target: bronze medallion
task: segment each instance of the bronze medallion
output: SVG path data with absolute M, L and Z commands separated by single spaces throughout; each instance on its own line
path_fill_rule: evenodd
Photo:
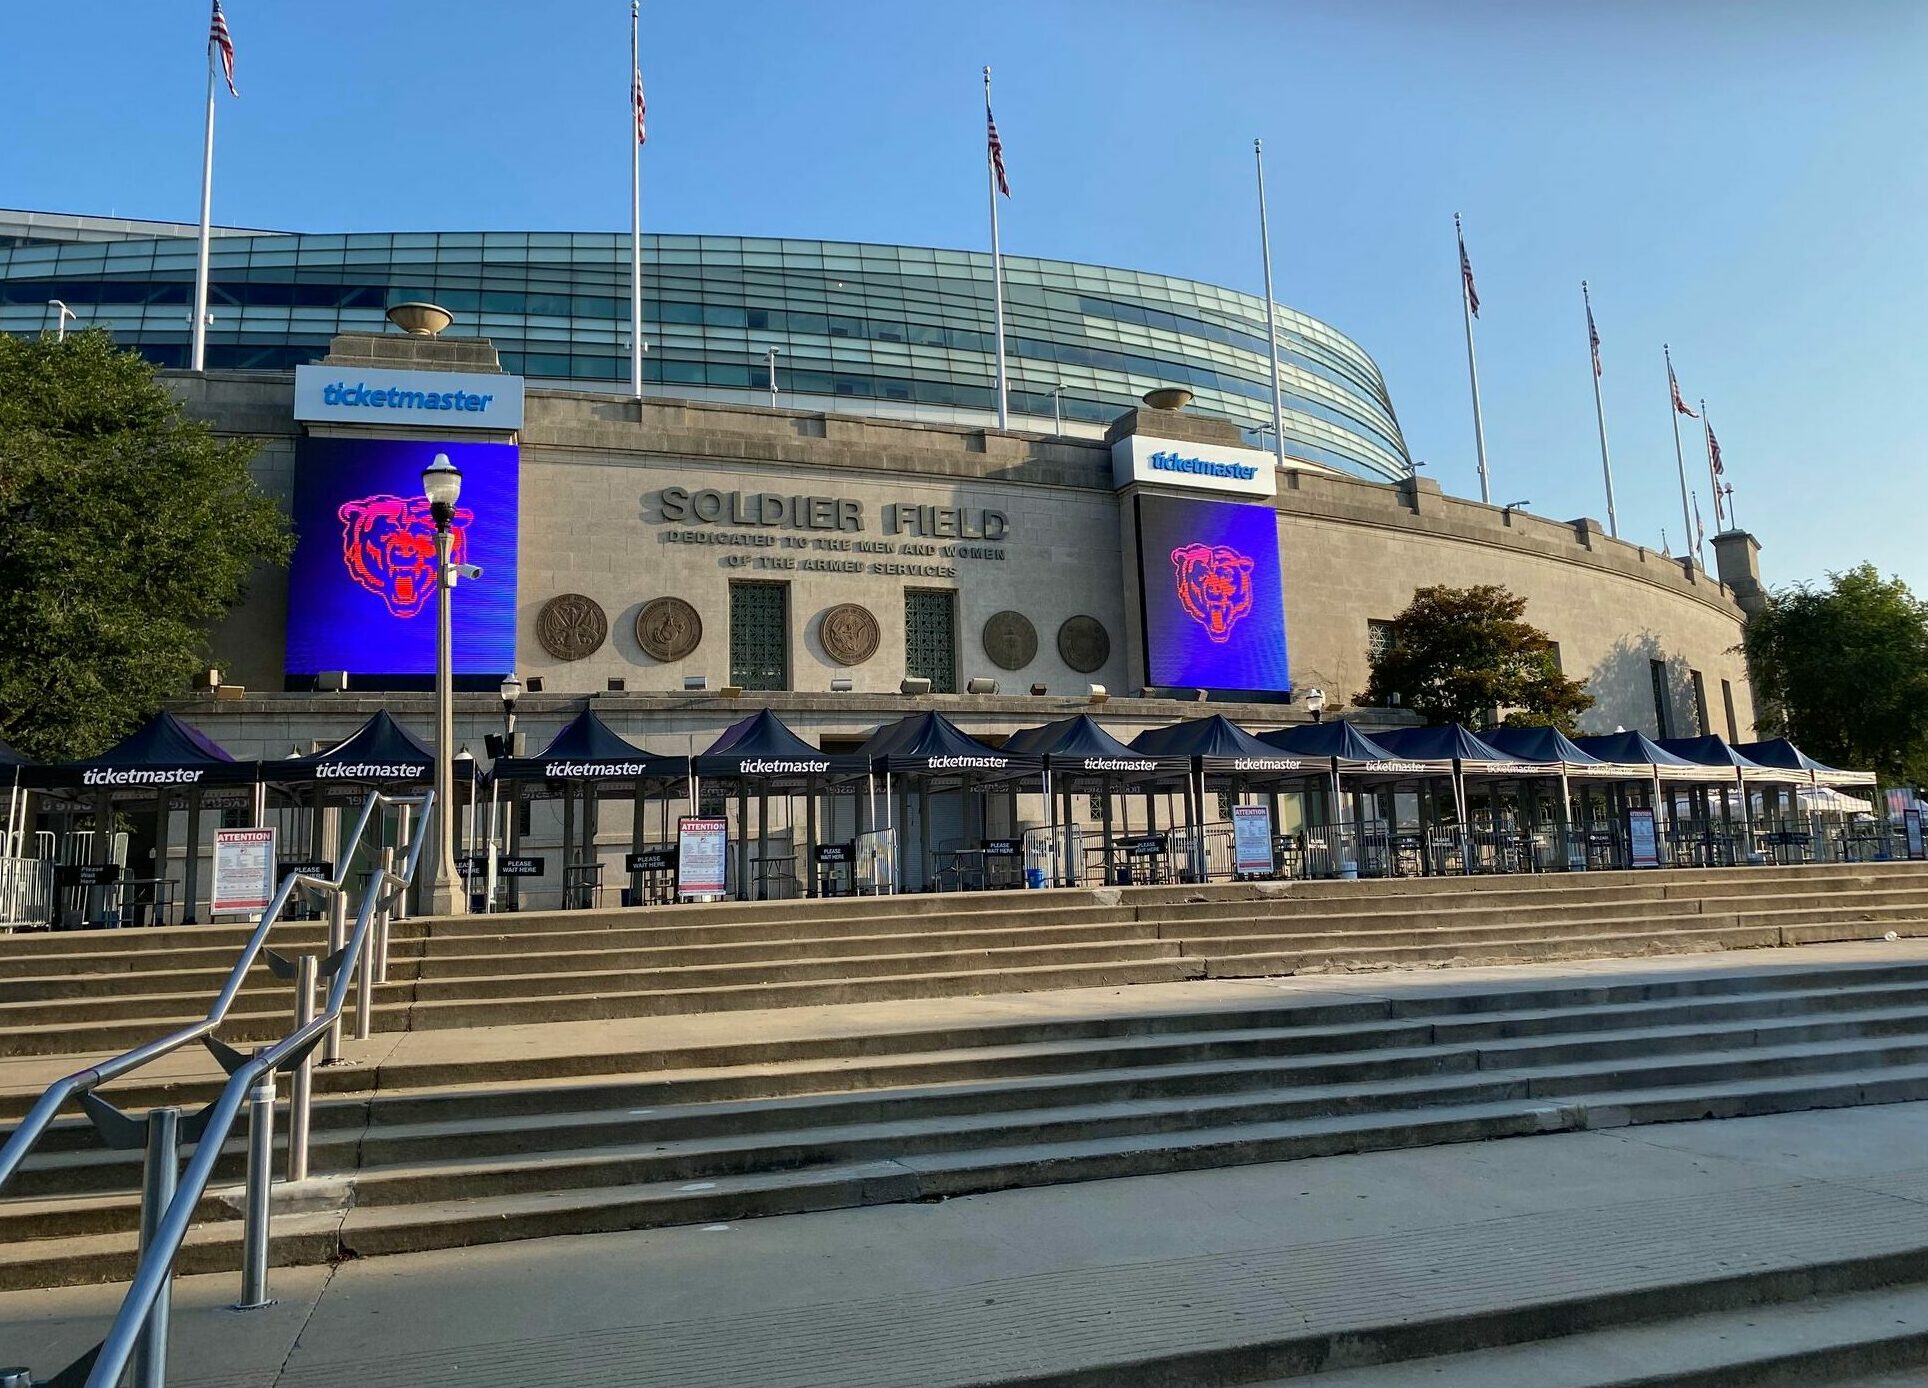
M 1087 615 L 1078 615 L 1067 619 L 1059 628 L 1057 641 L 1060 657 L 1069 668 L 1080 673 L 1091 673 L 1100 669 L 1107 663 L 1110 653 L 1110 640 L 1106 629 L 1098 619 Z
M 635 619 L 634 632 L 638 646 L 653 659 L 664 662 L 681 660 L 691 654 L 700 643 L 702 636 L 702 621 L 691 604 L 679 597 L 654 598 L 642 606 Z
M 600 648 L 607 636 L 608 624 L 605 612 L 595 600 L 582 594 L 568 593 L 551 598 L 541 609 L 536 622 L 536 634 L 541 645 L 550 655 L 560 660 L 575 660 L 588 656 Z
M 848 666 L 860 664 L 873 656 L 879 645 L 881 634 L 877 619 L 865 606 L 853 603 L 843 603 L 828 609 L 820 620 L 819 637 L 826 653 L 840 664 Z
M 1007 610 L 996 613 L 986 621 L 982 634 L 983 645 L 988 657 L 997 667 L 1009 671 L 1020 671 L 1033 660 L 1037 652 L 1038 640 L 1036 629 L 1030 620 L 1021 613 Z

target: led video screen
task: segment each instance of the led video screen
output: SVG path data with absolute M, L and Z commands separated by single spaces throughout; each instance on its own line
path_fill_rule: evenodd
M 1137 519 L 1148 686 L 1281 693 L 1290 689 L 1284 603 L 1275 511 L 1264 505 L 1158 496 L 1139 496 Z
M 445 453 L 462 474 L 461 493 L 452 527 L 451 561 L 481 566 L 482 577 L 459 582 L 452 595 L 453 668 L 456 674 L 500 675 L 514 666 L 517 581 L 518 449 L 515 444 L 376 439 L 302 438 L 298 446 L 293 515 L 298 539 L 289 574 L 286 672 L 298 676 L 338 670 L 363 675 L 434 675 L 436 664 L 435 529 L 419 476 L 437 453 Z

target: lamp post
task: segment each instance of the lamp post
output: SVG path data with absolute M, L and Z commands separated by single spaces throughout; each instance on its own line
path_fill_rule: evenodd
M 1312 719 L 1316 723 L 1321 721 L 1326 702 L 1326 696 L 1323 690 L 1315 687 L 1307 691 L 1305 702 Z
M 1054 386 L 1050 393 L 1053 402 L 1054 416 L 1054 432 L 1058 437 L 1064 434 L 1062 407 L 1062 397 L 1066 387 L 1062 382 Z
M 503 679 L 499 688 L 504 718 L 503 756 L 516 756 L 514 737 L 516 706 L 524 690 L 523 683 L 512 670 Z M 502 827 L 495 835 L 495 840 L 505 850 L 513 849 L 513 826 L 511 818 L 517 802 L 512 798 L 502 809 Z M 515 893 L 518 879 L 510 877 L 508 887 L 512 909 L 520 905 Z M 488 884 L 488 899 L 492 906 L 495 890 L 494 860 L 492 857 L 490 880 Z M 494 814 L 493 803 L 499 778 L 492 776 L 492 819 Z
M 771 409 L 778 408 L 778 398 L 777 360 L 779 353 L 779 348 L 773 345 L 766 349 L 766 355 Z
M 57 342 L 64 342 L 67 320 L 73 319 L 77 320 L 77 313 L 61 300 L 55 299 L 48 301 L 48 306 L 56 309 L 58 314 L 57 323 Z
M 462 473 L 440 452 L 422 472 L 422 487 L 436 528 L 436 603 L 437 627 L 435 782 L 436 851 L 429 895 L 429 915 L 465 914 L 467 902 L 458 890 L 454 855 L 451 584 L 450 558 L 453 520 L 461 488 Z

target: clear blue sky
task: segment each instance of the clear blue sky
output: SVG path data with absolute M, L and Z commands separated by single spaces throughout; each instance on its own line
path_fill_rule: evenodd
M 1593 285 L 1624 538 L 1682 543 L 1661 344 L 1670 341 L 1689 400 L 1706 397 L 1770 583 L 1805 579 L 1867 559 L 1928 593 L 1928 562 L 1917 543 L 1928 259 L 1923 253 L 1928 6 L 1901 0 L 1572 0 L 740 0 L 732 5 L 645 0 L 643 64 L 651 114 L 643 214 L 650 230 L 786 235 L 977 247 L 986 242 L 979 66 L 991 62 L 1014 193 L 1003 222 L 1007 251 L 1142 267 L 1258 290 L 1250 140 L 1266 139 L 1278 295 L 1357 338 L 1382 365 L 1411 448 L 1450 492 L 1477 495 L 1451 225 L 1462 211 L 1484 308 L 1479 347 L 1495 497 L 1556 517 L 1605 516 L 1578 282 Z M 627 7 L 622 0 L 329 0 L 328 4 L 229 0 L 242 101 L 224 102 L 215 213 L 220 222 L 291 229 L 626 228 Z M 197 198 L 206 0 L 72 0 L 5 7 L 0 43 L 13 57 L 0 102 L 0 205 L 192 220 Z M 1712 532 L 1699 427 L 1683 419 L 1690 477 Z

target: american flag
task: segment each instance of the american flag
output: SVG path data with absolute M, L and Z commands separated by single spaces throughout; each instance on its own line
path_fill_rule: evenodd
M 1711 470 L 1717 476 L 1724 475 L 1724 469 L 1721 451 L 1717 437 L 1709 425 L 1707 433 L 1709 457 Z
M 643 83 L 639 67 L 633 72 L 633 102 L 635 122 L 635 134 L 638 146 L 646 144 L 645 99 Z
M 1011 196 L 1003 158 L 1003 146 L 993 117 L 987 104 L 988 156 L 999 192 L 1007 198 Z
M 1679 388 L 1673 369 L 1669 362 L 1669 380 L 1673 406 L 1678 413 L 1691 418 L 1700 418 L 1694 409 L 1688 406 L 1682 397 Z
M 1698 505 L 1698 496 L 1697 491 L 1692 494 L 1692 508 L 1695 527 L 1695 536 L 1694 547 L 1697 552 L 1705 543 L 1705 531 Z
M 235 87 L 234 74 L 235 51 L 220 0 L 213 0 L 209 40 L 211 47 L 218 48 L 226 82 L 231 94 L 238 98 L 238 92 Z
M 1589 305 L 1587 309 L 1587 320 L 1592 362 L 1593 374 L 1599 379 L 1602 375 L 1602 365 L 1600 355 L 1600 342 Z
M 1458 237 L 1460 265 L 1464 291 L 1469 309 L 1473 317 L 1479 317 L 1480 301 L 1475 285 L 1473 273 L 1463 240 L 1463 234 Z

